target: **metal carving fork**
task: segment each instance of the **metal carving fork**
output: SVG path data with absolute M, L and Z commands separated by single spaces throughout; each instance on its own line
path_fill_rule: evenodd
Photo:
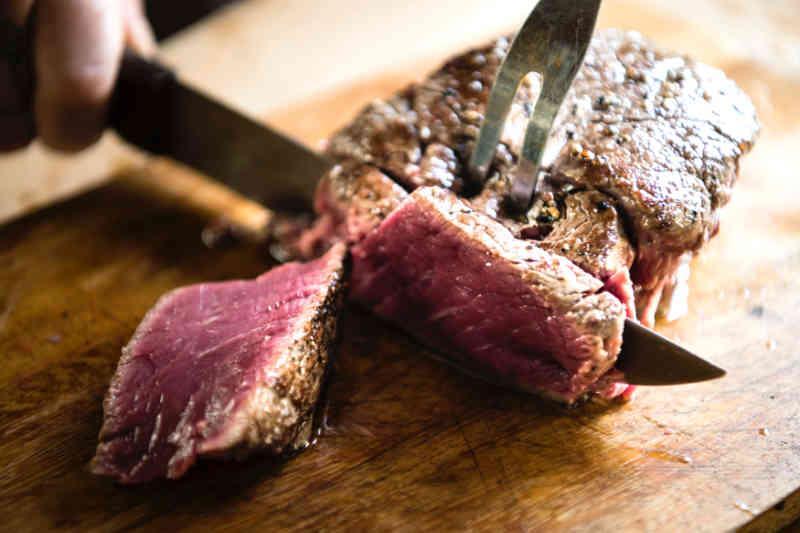
M 476 146 L 469 162 L 469 176 L 476 186 L 481 187 L 485 180 L 515 94 L 523 78 L 531 72 L 538 72 L 542 77 L 541 91 L 526 129 L 521 155 L 511 192 L 511 206 L 519 212 L 525 212 L 530 205 L 534 194 L 542 155 L 554 120 L 574 77 L 582 63 L 593 32 L 601 0 L 541 0 L 527 19 L 514 40 L 496 78 L 489 98 L 486 115 L 479 133 Z

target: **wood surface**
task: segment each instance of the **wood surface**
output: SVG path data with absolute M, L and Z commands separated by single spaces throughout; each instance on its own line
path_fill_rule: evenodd
M 430 359 L 425 349 L 362 311 L 351 307 L 344 316 L 342 340 L 320 413 L 321 433 L 314 447 L 292 458 L 257 457 L 243 463 L 200 462 L 183 480 L 123 488 L 86 472 L 101 422 L 101 401 L 122 347 L 149 306 L 167 289 L 193 282 L 254 276 L 273 265 L 262 245 L 242 243 L 210 249 L 201 242 L 200 231 L 223 214 L 257 227 L 265 215 L 258 208 L 219 191 L 185 170 L 160 160 L 115 173 L 108 184 L 0 228 L 0 501 L 1 531 L 231 530 L 574 531 L 774 531 L 800 517 L 800 361 L 795 324 L 800 316 L 800 186 L 797 151 L 800 142 L 800 68 L 764 60 L 750 42 L 734 54 L 729 33 L 708 41 L 692 25 L 670 26 L 677 19 L 647 19 L 633 7 L 613 12 L 619 21 L 639 21 L 672 46 L 691 51 L 727 70 L 755 100 L 764 128 L 754 151 L 742 161 L 741 178 L 723 215 L 721 232 L 693 265 L 689 316 L 659 329 L 730 371 L 725 379 L 699 385 L 642 389 L 631 405 L 592 403 L 569 411 L 525 395 L 502 391 L 457 374 Z M 364 102 L 404 85 L 431 65 L 421 65 L 328 92 L 268 118 L 311 144 L 323 138 Z

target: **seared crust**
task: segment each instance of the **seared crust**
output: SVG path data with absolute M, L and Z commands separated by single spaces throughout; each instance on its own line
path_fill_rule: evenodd
M 414 187 L 418 185 L 413 178 L 419 171 L 419 164 L 422 157 L 422 149 L 415 114 L 410 110 L 409 94 L 400 93 L 388 101 L 377 100 L 364 108 L 354 120 L 330 139 L 328 146 L 328 153 L 338 159 L 356 161 L 377 167 L 408 187 Z
M 180 288 L 165 294 L 147 314 L 124 350 L 104 402 L 104 421 L 91 470 L 97 474 L 113 476 L 123 483 L 138 483 L 158 477 L 179 478 L 201 456 L 243 457 L 256 448 L 276 453 L 302 445 L 336 339 L 338 316 L 344 293 L 346 244 L 340 243 L 314 263 L 285 265 L 272 270 L 255 280 L 238 280 Z
M 352 242 L 358 241 L 376 226 L 404 200 L 407 194 L 404 190 L 376 168 L 372 166 L 352 163 L 336 166 L 328 172 L 319 186 L 321 190 L 317 197 L 319 202 L 333 202 L 337 211 L 350 222 L 347 239 Z M 358 225 L 352 224 L 358 220 Z
M 564 256 L 583 269 L 601 280 L 605 280 L 620 270 L 630 269 L 634 259 L 634 250 L 629 241 L 612 199 L 606 195 L 597 191 L 582 191 L 567 195 L 564 201 L 565 214 L 554 222 L 552 230 L 538 243 L 539 247 Z
M 294 256 L 306 258 L 316 257 L 326 250 L 336 242 L 343 241 L 350 243 L 358 242 L 400 204 L 407 195 L 404 189 L 375 167 L 353 161 L 336 165 L 323 176 L 318 185 L 315 194 L 315 209 L 320 215 L 309 229 L 296 240 L 280 243 Z
M 716 230 L 718 208 L 728 201 L 736 175 L 738 158 L 751 147 L 759 128 L 752 102 L 723 72 L 683 56 L 662 50 L 636 32 L 607 30 L 595 37 L 557 118 L 543 163 L 552 166 L 553 177 L 562 182 L 607 193 L 616 200 L 632 223 L 635 241 L 642 247 L 652 246 L 666 252 L 683 252 L 701 247 Z M 352 159 L 377 166 L 408 188 L 435 184 L 460 192 L 461 182 L 458 175 L 471 152 L 482 121 L 491 85 L 509 46 L 509 39 L 499 39 L 490 45 L 456 57 L 419 84 L 412 86 L 385 103 L 378 101 L 368 106 L 354 122 L 331 138 L 330 154 L 342 160 Z M 529 75 L 516 95 L 493 167 L 494 172 L 509 182 L 528 120 L 539 91 L 538 77 Z M 455 157 L 442 166 L 452 169 L 447 179 L 419 179 L 428 147 L 449 148 Z M 495 196 L 505 194 L 503 186 L 491 193 Z M 648 283 L 646 272 L 640 282 Z
M 601 190 L 614 197 L 631 223 L 639 250 L 638 264 L 634 270 L 634 281 L 646 288 L 652 288 L 660 282 L 657 269 L 649 266 L 661 254 L 681 254 L 701 248 L 715 232 L 718 224 L 718 209 L 728 202 L 738 169 L 738 158 L 749 150 L 759 129 L 753 105 L 744 93 L 720 71 L 697 62 L 688 57 L 667 52 L 633 32 L 610 31 L 595 39 L 560 115 L 557 134 L 572 138 L 553 163 L 553 177 L 575 185 Z
M 214 442 L 198 448 L 199 454 L 245 457 L 253 450 L 261 450 L 277 454 L 305 446 L 303 430 L 311 421 L 328 365 L 337 341 L 338 322 L 346 289 L 345 244 L 339 243 L 326 254 L 330 263 L 341 263 L 340 267 L 330 272 L 327 282 L 327 290 L 321 293 L 318 303 L 309 306 L 306 315 L 297 317 L 295 330 L 288 336 L 286 346 L 280 350 L 281 358 L 264 373 L 261 385 L 255 388 L 248 407 L 237 414 L 240 419 L 228 433 L 225 442 Z
M 280 449 L 275 446 L 274 451 L 279 452 L 287 448 L 298 448 L 306 445 L 302 438 L 302 427 L 311 421 L 313 413 L 328 366 L 338 340 L 338 325 L 346 291 L 347 267 L 344 257 L 346 250 L 344 245 L 338 245 L 338 249 L 333 251 L 335 260 L 342 260 L 342 267 L 332 272 L 328 282 L 328 289 L 322 302 L 313 309 L 313 315 L 302 324 L 292 345 L 288 348 L 283 364 L 275 368 L 268 380 L 277 395 L 292 402 L 298 414 L 297 419 L 284 425 L 285 447 Z M 270 432 L 274 433 L 280 422 L 267 420 L 265 425 L 259 428 L 265 442 L 269 438 L 264 435 Z
M 618 218 L 615 231 L 593 233 L 592 250 L 606 250 L 627 239 L 621 246 L 634 249 L 635 260 L 630 269 L 643 322 L 650 325 L 663 288 L 673 283 L 682 257 L 703 247 L 719 228 L 719 209 L 729 201 L 741 156 L 751 148 L 760 128 L 750 99 L 722 72 L 685 56 L 663 50 L 636 32 L 605 30 L 594 36 L 584 62 L 557 117 L 542 163 L 551 175 L 545 182 L 556 204 L 578 189 L 605 193 Z M 516 95 L 483 191 L 464 190 L 463 172 L 481 125 L 492 83 L 509 47 L 509 39 L 502 38 L 490 44 L 455 57 L 423 81 L 404 90 L 386 103 L 374 102 L 352 124 L 332 137 L 330 152 L 334 157 L 377 165 L 407 189 L 434 184 L 471 197 L 472 206 L 498 219 L 515 234 L 536 240 L 547 234 L 547 227 L 534 227 L 540 212 L 533 210 L 522 218 L 506 213 L 503 200 L 513 179 L 524 131 L 540 89 L 538 75 L 527 76 Z M 596 264 L 585 260 L 580 264 L 590 273 L 605 271 L 602 253 Z M 429 153 L 439 154 L 435 159 L 425 159 Z

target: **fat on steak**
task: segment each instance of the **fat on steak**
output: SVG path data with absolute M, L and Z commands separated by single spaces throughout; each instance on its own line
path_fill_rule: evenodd
M 180 478 L 199 456 L 242 458 L 256 449 L 279 453 L 301 445 L 311 427 L 312 414 L 335 338 L 339 311 L 343 294 L 345 245 L 335 245 L 322 257 L 306 264 L 292 263 L 273 269 L 254 280 L 205 283 L 176 289 L 162 296 L 142 321 L 126 346 L 104 402 L 104 420 L 96 453 L 90 467 L 94 473 L 111 476 L 124 483 L 138 483 L 161 477 Z

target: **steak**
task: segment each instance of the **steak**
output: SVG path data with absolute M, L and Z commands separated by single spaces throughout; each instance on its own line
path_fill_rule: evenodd
M 741 156 L 750 149 L 759 128 L 752 102 L 722 72 L 681 55 L 662 50 L 637 33 L 608 30 L 596 34 L 556 120 L 543 161 L 549 177 L 536 194 L 550 193 L 556 205 L 576 190 L 596 191 L 609 196 L 605 202 L 613 207 L 635 256 L 629 268 L 630 284 L 618 269 L 618 292 L 634 295 L 641 322 L 651 326 L 662 294 L 686 294 L 673 286 L 686 277 L 677 270 L 717 232 L 720 209 L 729 199 Z M 509 46 L 509 39 L 500 39 L 487 46 L 456 57 L 419 84 L 413 85 L 389 100 L 390 113 L 377 101 L 331 139 L 330 154 L 342 161 L 355 161 L 377 166 L 409 190 L 425 185 L 439 185 L 471 198 L 473 205 L 498 219 L 520 238 L 535 239 L 545 236 L 553 221 L 538 224 L 542 212 L 536 207 L 527 215 L 528 225 L 503 210 L 503 199 L 513 178 L 526 124 L 541 87 L 537 75 L 526 77 L 516 95 L 484 190 L 470 192 L 459 175 L 469 158 L 482 121 L 492 82 Z M 435 179 L 425 172 L 429 150 L 440 152 L 447 146 L 455 157 Z M 617 236 L 595 231 L 593 249 L 608 249 Z M 595 276 L 604 269 L 602 256 L 593 267 L 587 254 L 580 265 Z M 385 149 L 402 155 L 402 165 L 375 151 Z M 394 142 L 388 132 L 403 131 Z
M 524 238 L 534 231 L 543 232 L 542 225 L 547 229 L 548 219 L 553 217 L 552 228 L 537 244 L 541 248 L 563 256 L 590 274 L 604 282 L 606 290 L 618 297 L 626 306 L 628 317 L 635 317 L 635 303 L 629 274 L 635 255 L 633 247 L 628 239 L 622 223 L 613 201 L 610 197 L 598 191 L 588 190 L 567 195 L 563 200 L 563 214 L 551 207 L 549 212 L 542 208 L 537 210 L 537 225 L 520 229 L 520 233 Z
M 162 296 L 141 322 L 124 351 L 104 402 L 104 418 L 99 444 L 91 466 L 93 473 L 112 476 L 124 483 L 143 482 L 157 477 L 178 478 L 201 456 L 242 458 L 255 449 L 278 453 L 302 446 L 310 431 L 312 415 L 336 333 L 337 317 L 343 293 L 344 244 L 338 244 L 317 260 L 305 264 L 291 263 L 272 270 L 254 280 L 199 284 L 177 289 Z
M 558 135 L 572 139 L 561 149 L 552 166 L 553 179 L 579 187 L 600 190 L 614 197 L 625 216 L 637 245 L 637 255 L 631 273 L 637 292 L 637 303 L 643 323 L 651 324 L 664 287 L 673 283 L 686 254 L 692 254 L 704 246 L 719 228 L 719 208 L 728 202 L 737 173 L 739 157 L 750 149 L 759 128 L 753 105 L 745 94 L 720 71 L 686 57 L 664 52 L 634 33 L 609 32 L 594 42 L 560 116 Z
M 334 243 L 342 240 L 350 244 L 360 241 L 400 204 L 407 195 L 404 189 L 374 167 L 365 164 L 349 162 L 341 165 L 336 165 L 323 176 L 317 187 L 314 210 L 320 214 L 310 229 L 302 234 L 299 239 L 282 243 L 289 254 L 301 257 L 314 257 L 328 248 Z
M 585 394 L 613 366 L 621 344 L 626 307 L 614 296 L 603 291 L 603 283 L 564 258 L 513 236 L 503 225 L 460 200 L 453 192 L 437 187 L 423 187 L 413 192 L 380 226 L 352 248 L 353 270 L 351 298 L 468 368 L 489 369 L 496 378 L 568 403 Z
M 464 169 L 474 147 L 495 75 L 510 46 L 505 37 L 452 59 L 427 78 L 384 101 L 375 101 L 330 139 L 328 152 L 340 165 L 318 187 L 316 207 L 321 217 L 298 252 L 315 254 L 339 239 L 354 247 L 353 298 L 447 357 L 485 376 L 491 374 L 569 403 L 590 392 L 629 397 L 630 391 L 613 365 L 619 351 L 623 316 L 628 316 L 652 327 L 658 306 L 674 319 L 685 306 L 687 280 L 690 259 L 719 229 L 719 209 L 729 200 L 741 156 L 751 148 L 759 128 L 752 102 L 724 73 L 684 56 L 664 51 L 635 32 L 599 31 L 556 119 L 543 160 L 544 172 L 531 209 L 523 216 L 507 211 L 505 200 L 514 179 L 525 129 L 541 87 L 539 75 L 526 76 L 515 96 L 485 185 L 478 191 L 464 178 Z M 357 184 L 369 194 L 340 194 Z

